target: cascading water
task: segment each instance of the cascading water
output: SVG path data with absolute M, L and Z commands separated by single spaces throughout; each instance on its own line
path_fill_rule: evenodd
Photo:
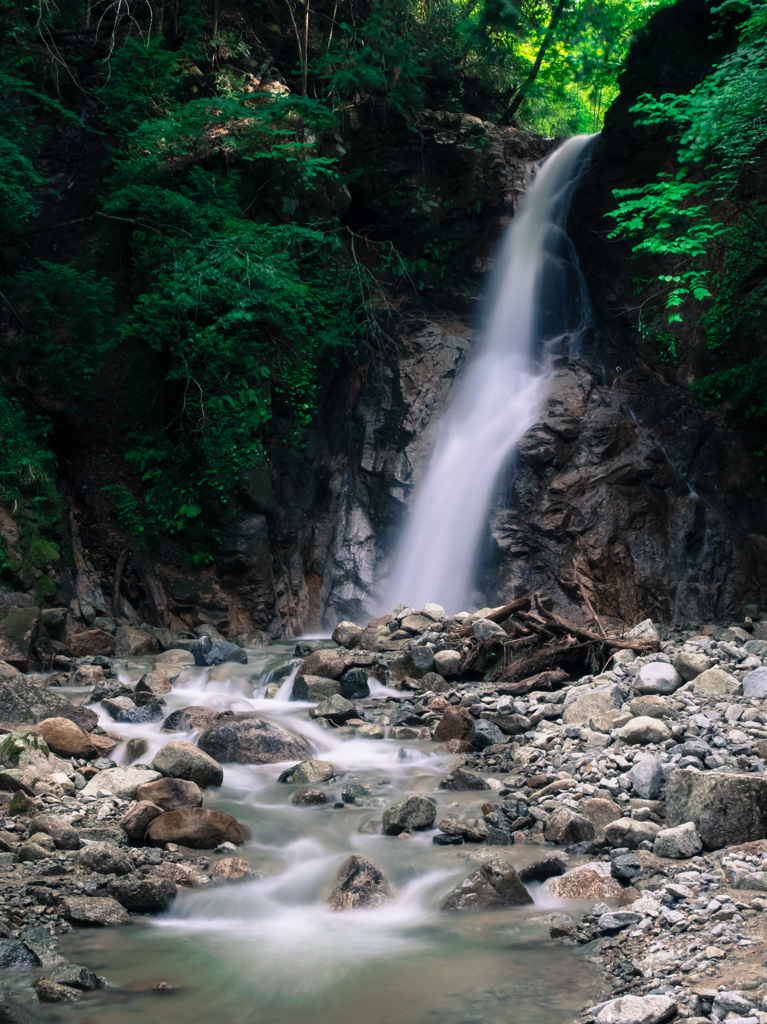
M 528 194 L 523 211 L 510 228 L 499 253 L 487 327 L 452 404 L 444 418 L 427 473 L 418 490 L 382 606 L 389 609 L 398 601 L 417 607 L 434 600 L 454 613 L 467 605 L 470 598 L 478 548 L 496 480 L 518 441 L 536 420 L 546 389 L 547 339 L 576 334 L 583 327 L 588 305 L 570 241 L 563 230 L 570 196 L 581 171 L 592 136 L 580 136 L 566 141 L 541 167 Z

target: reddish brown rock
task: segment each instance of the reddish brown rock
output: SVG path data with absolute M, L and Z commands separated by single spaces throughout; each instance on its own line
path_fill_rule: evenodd
M 109 657 L 115 653 L 115 637 L 110 633 L 100 629 L 93 629 L 69 636 L 67 645 L 75 657 L 83 657 L 100 655 Z
M 212 874 L 221 877 L 233 879 L 238 879 L 244 876 L 249 870 L 248 862 L 244 858 L 230 857 L 225 857 L 214 866 Z
M 450 706 L 443 714 L 434 731 L 434 739 L 438 741 L 445 741 L 455 739 L 464 739 L 471 730 L 474 720 L 467 708 Z
M 319 650 L 310 655 L 302 664 L 298 674 L 302 676 L 318 676 L 328 679 L 339 680 L 346 669 L 347 660 L 334 650 Z
M 42 736 L 50 749 L 54 753 L 62 757 L 72 757 L 90 761 L 101 753 L 94 740 L 98 738 L 86 733 L 73 722 L 65 718 L 55 717 L 42 720 L 35 727 L 36 731 Z M 110 750 L 116 744 L 112 743 Z
M 153 820 L 146 835 L 151 843 L 162 846 L 169 842 L 196 849 L 212 849 L 226 841 L 239 845 L 248 839 L 248 830 L 233 817 L 223 812 L 200 808 L 185 808 L 164 813 Z
M 163 812 L 175 810 L 187 807 L 198 807 L 202 805 L 202 793 L 198 785 L 193 782 L 172 778 L 164 778 L 148 783 L 139 787 L 136 796 L 139 801 L 148 801 L 160 808 Z

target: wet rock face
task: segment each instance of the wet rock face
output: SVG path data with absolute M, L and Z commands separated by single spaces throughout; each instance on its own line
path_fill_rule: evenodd
M 447 896 L 442 905 L 443 910 L 455 910 L 519 906 L 531 904 L 533 900 L 511 864 L 500 860 L 494 860 L 485 864 L 466 879 Z
M 241 721 L 223 722 L 207 730 L 199 737 L 199 748 L 220 763 L 267 764 L 290 760 L 308 760 L 311 756 L 309 745 L 304 739 L 275 724 L 259 719 L 248 719 Z

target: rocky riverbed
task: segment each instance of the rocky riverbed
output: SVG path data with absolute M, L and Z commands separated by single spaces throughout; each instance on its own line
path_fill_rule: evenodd
M 103 978 L 86 955 L 74 963 L 70 951 L 87 948 L 88 929 L 144 923 L 150 914 L 178 922 L 186 906 L 219 907 L 282 878 L 280 865 L 306 826 L 344 855 L 340 865 L 304 848 L 292 870 L 318 871 L 310 901 L 337 913 L 395 914 L 424 902 L 433 908 L 420 926 L 508 915 L 548 933 L 543 956 L 564 971 L 569 955 L 583 955 L 602 974 L 580 1019 L 585 1024 L 653 1024 L 676 1019 L 767 1023 L 767 968 L 763 965 L 767 895 L 767 626 L 756 613 L 735 622 L 669 629 L 645 621 L 623 639 L 642 641 L 645 654 L 618 649 L 596 675 L 542 672 L 532 678 L 491 683 L 476 677 L 476 653 L 514 635 L 492 609 L 450 618 L 435 604 L 420 610 L 402 608 L 363 627 L 342 622 L 329 640 L 247 650 L 206 628 L 195 639 L 132 630 L 129 649 L 110 656 L 59 651 L 57 672 L 24 674 L 10 664 L 0 665 L 2 827 L 0 834 L 1 967 L 14 978 L 4 997 L 3 1018 L 17 1024 L 71 1002 L 99 1005 L 131 990 L 163 991 L 164 982 Z M 540 1019 L 555 1024 L 575 1011 L 551 1006 Z

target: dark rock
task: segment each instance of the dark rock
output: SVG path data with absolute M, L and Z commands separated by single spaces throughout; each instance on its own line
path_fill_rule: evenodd
M 147 753 L 149 747 L 147 739 L 139 737 L 135 737 L 127 741 L 126 747 L 126 751 L 128 758 L 131 763 L 136 761 Z
M 433 734 L 436 741 L 443 742 L 453 739 L 463 739 L 467 737 L 473 728 L 474 720 L 467 708 L 452 706 L 446 709 L 435 729 Z
M 491 722 L 485 719 L 478 719 L 473 721 L 472 727 L 467 737 L 468 741 L 475 750 L 481 750 L 493 745 L 505 742 L 503 734 L 499 728 Z
M 36 1017 L 28 1011 L 26 1007 L 22 1005 L 8 995 L 0 996 L 0 1024 L 38 1024 Z
M 130 923 L 130 918 L 122 906 L 115 899 L 108 897 L 79 897 L 71 896 L 64 899 L 62 909 L 64 916 L 69 920 L 82 925 L 99 925 L 104 926 L 125 924 Z
M 642 872 L 642 866 L 638 856 L 634 853 L 625 853 L 611 858 L 611 876 L 626 884 L 631 884 Z
M 430 798 L 415 795 L 411 795 L 386 810 L 383 815 L 383 830 L 385 834 L 395 836 L 405 831 L 425 830 L 432 828 L 436 817 L 436 802 Z
M 126 878 L 113 881 L 107 887 L 108 894 L 119 902 L 126 910 L 143 913 L 158 913 L 166 910 L 171 905 L 177 894 L 176 885 L 170 880 L 166 878 Z
M 35 723 L 47 718 L 57 717 L 66 717 L 72 706 L 68 700 L 47 686 L 21 675 L 0 677 L 0 721 L 11 723 Z
M 594 839 L 596 832 L 594 824 L 588 819 L 570 808 L 563 805 L 552 812 L 547 821 L 544 834 L 547 841 L 563 845 L 584 842 L 590 842 Z
M 0 969 L 17 968 L 26 968 L 34 966 L 39 966 L 41 962 L 37 954 L 28 948 L 23 942 L 8 938 L 0 938 Z
M 248 664 L 247 652 L 237 644 L 226 640 L 218 640 L 212 641 L 204 636 L 192 652 L 195 658 L 195 664 L 199 666 L 213 666 L 228 662 Z
M 70 704 L 68 708 L 64 708 L 59 711 L 59 717 L 66 718 L 73 722 L 86 733 L 90 733 L 98 724 L 98 714 L 90 708 L 80 705 Z
M 0 660 L 17 668 L 24 673 L 28 670 L 33 648 L 37 640 L 41 622 L 41 610 L 35 607 L 11 608 L 0 619 Z
M 483 718 L 497 726 L 504 735 L 514 736 L 519 735 L 533 728 L 530 718 L 523 715 L 517 714 L 508 714 L 488 712 L 483 712 Z
M 364 799 L 370 795 L 370 790 L 365 786 L 358 783 L 351 782 L 345 784 L 342 788 L 341 794 L 343 802 L 348 804 L 352 804 L 359 800 Z
M 50 980 L 55 983 L 86 991 L 96 990 L 102 987 L 103 983 L 101 978 L 87 968 L 72 964 L 67 964 L 57 968 L 51 975 Z
M 370 693 L 368 681 L 368 674 L 366 670 L 361 668 L 352 668 L 344 673 L 341 677 L 340 681 L 341 691 L 341 696 L 351 701 L 362 699 L 368 697 Z
M 463 835 L 458 834 L 438 833 L 434 835 L 432 842 L 434 845 L 445 846 L 462 845 L 465 841 Z
M 564 874 L 566 870 L 566 862 L 562 858 L 552 855 L 536 861 L 522 869 L 518 873 L 520 880 L 525 883 L 532 882 L 544 882 L 549 878 L 558 876 Z
M 41 1002 L 60 1003 L 75 1002 L 80 1000 L 83 994 L 80 990 L 42 978 L 35 982 L 34 987 L 38 998 Z
M 160 721 L 163 717 L 162 705 L 154 703 L 139 707 L 127 705 L 134 703 L 125 697 L 112 698 L 102 700 L 102 705 L 114 720 L 121 723 L 139 724 Z
M 307 741 L 276 724 L 255 718 L 222 722 L 203 732 L 198 741 L 199 748 L 221 763 L 266 764 L 292 760 L 306 761 L 311 758 L 311 750 Z
M 150 633 L 128 626 L 121 626 L 116 630 L 114 653 L 117 658 L 133 658 L 160 653 L 160 646 L 158 642 Z
M 282 772 L 278 778 L 278 782 L 286 783 L 305 784 L 320 783 L 328 781 L 333 778 L 337 771 L 336 766 L 329 762 L 314 760 L 301 762 Z
M 348 719 L 358 717 L 356 706 L 346 699 L 339 695 L 334 695 L 321 701 L 310 713 L 313 718 L 325 718 L 338 724 L 342 723 Z
M 474 908 L 489 908 L 527 905 L 534 901 L 523 885 L 515 869 L 510 863 L 500 860 L 495 860 L 486 863 L 466 879 L 447 896 L 442 905 L 443 910 L 458 910 Z
M 51 814 L 41 814 L 34 817 L 30 825 L 30 834 L 37 832 L 47 834 L 52 838 L 57 849 L 64 850 L 80 850 L 80 837 L 78 831 L 58 816 Z
M 297 806 L 302 806 L 323 805 L 329 803 L 329 797 L 322 789 L 302 789 L 295 792 L 291 799 L 291 803 Z
M 294 680 L 290 697 L 291 701 L 319 702 L 336 694 L 341 696 L 341 685 L 339 681 L 321 677 L 311 676 L 306 677 L 299 675 Z
M 489 790 L 490 786 L 484 779 L 477 775 L 464 769 L 458 767 L 451 770 L 451 772 L 440 781 L 439 788 L 447 790 L 458 791 Z
M 332 891 L 328 899 L 330 909 L 338 912 L 354 909 L 379 906 L 390 901 L 393 897 L 393 893 L 385 875 L 368 859 L 354 854 L 340 868 Z
M 84 657 L 97 655 L 104 656 L 114 655 L 116 648 L 115 637 L 110 633 L 99 628 L 89 630 L 70 636 L 66 642 L 74 657 Z
M 86 870 L 104 874 L 112 874 L 123 875 L 128 874 L 134 870 L 133 859 L 123 850 L 109 842 L 94 842 L 81 851 L 78 858 L 79 865 Z

